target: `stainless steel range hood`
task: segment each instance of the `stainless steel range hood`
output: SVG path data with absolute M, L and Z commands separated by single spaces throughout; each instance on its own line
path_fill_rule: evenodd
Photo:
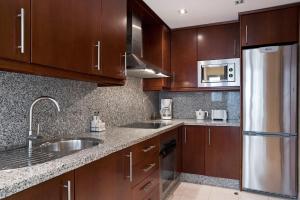
M 127 75 L 129 76 L 143 78 L 161 78 L 170 77 L 170 73 L 169 73 L 154 65 L 148 62 L 143 59 L 143 36 L 142 31 L 143 33 L 141 20 L 133 14 L 129 12 L 128 14 L 128 18 L 127 39 Z

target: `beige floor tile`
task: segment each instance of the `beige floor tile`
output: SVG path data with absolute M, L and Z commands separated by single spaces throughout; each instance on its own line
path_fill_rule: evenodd
M 269 200 L 269 197 L 267 196 L 257 194 L 246 192 L 240 192 L 240 200 Z

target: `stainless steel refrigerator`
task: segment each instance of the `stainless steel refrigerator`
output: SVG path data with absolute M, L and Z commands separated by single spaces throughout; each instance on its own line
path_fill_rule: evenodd
M 297 73 L 298 45 L 273 46 L 243 50 L 243 169 L 242 186 L 244 190 L 248 190 L 273 194 L 282 196 L 293 197 L 297 197 L 297 168 L 298 164 L 297 159 L 297 92 Z

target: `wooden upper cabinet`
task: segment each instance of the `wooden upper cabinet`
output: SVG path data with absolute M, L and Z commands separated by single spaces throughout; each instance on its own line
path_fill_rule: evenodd
M 225 178 L 234 179 L 240 179 L 241 167 L 241 144 L 240 127 L 208 127 L 207 130 L 205 146 L 205 175 L 210 176 Z
M 101 31 L 101 67 L 103 70 L 103 75 L 109 77 L 113 78 L 122 79 L 125 77 L 125 57 L 126 45 L 127 23 L 127 0 L 102 0 Z
M 297 42 L 299 37 L 298 32 L 298 7 L 291 7 L 287 8 L 274 10 L 262 12 L 246 14 L 240 16 L 241 30 L 241 40 L 242 46 L 250 46 L 265 45 L 294 42 Z
M 144 31 L 144 56 L 146 60 L 167 72 L 171 72 L 170 65 L 170 32 L 169 28 L 161 24 L 156 24 L 149 26 L 145 26 Z M 143 87 L 144 91 L 159 91 L 165 88 L 170 88 L 170 78 L 160 78 L 156 79 L 143 79 Z
M 61 0 L 31 0 L 32 12 L 32 63 L 50 66 L 68 70 L 92 74 L 98 71 L 97 69 L 98 59 L 97 55 L 98 51 L 97 45 L 97 41 L 100 41 L 101 0 L 87 0 L 83 1 Z
M 1 0 L 0 3 L 0 58 L 8 59 L 25 62 L 30 62 L 30 11 L 30 0 Z
M 182 172 L 194 174 L 198 174 L 203 175 L 205 174 L 205 141 L 206 127 L 198 126 L 185 126 L 184 131 L 182 135 Z
M 65 174 L 47 181 L 42 183 L 38 185 L 6 198 L 6 200 L 70 200 L 68 199 L 74 200 L 74 171 L 72 171 Z M 70 190 L 70 192 L 67 191 Z
M 171 72 L 173 73 L 172 88 L 190 88 L 197 87 L 197 29 L 184 29 L 180 30 L 176 30 L 172 31 L 171 36 Z
M 240 50 L 239 26 L 239 22 L 233 23 L 217 25 L 208 26 L 202 27 L 198 29 L 198 60 L 200 61 L 204 60 L 225 59 L 240 57 L 239 48 Z

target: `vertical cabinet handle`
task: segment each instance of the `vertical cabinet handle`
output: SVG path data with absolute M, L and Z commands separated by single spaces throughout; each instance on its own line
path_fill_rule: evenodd
M 100 62 L 101 64 L 101 42 L 99 41 L 96 42 L 98 43 L 94 46 L 97 47 L 97 65 L 94 67 L 98 68 L 96 69 L 100 71 L 101 69 Z
M 67 200 L 71 200 L 72 196 L 71 198 L 71 182 L 72 181 L 68 180 L 66 185 L 64 185 L 64 188 L 68 189 L 67 190 Z
M 184 143 L 186 144 L 187 143 L 187 139 L 186 126 L 184 129 Z
M 234 44 L 232 45 L 234 45 L 233 50 L 233 55 L 236 56 L 236 40 L 234 40 Z
M 248 43 L 248 26 L 246 24 L 245 29 L 245 41 L 247 45 Z
M 208 132 L 208 145 L 211 145 L 211 129 L 209 127 Z
M 124 75 L 127 76 L 127 53 L 125 52 L 123 56 L 124 56 Z
M 129 180 L 131 183 L 133 180 L 133 168 L 132 170 L 133 165 L 132 167 L 133 163 L 132 160 L 133 162 L 132 157 L 132 152 L 130 152 L 129 155 L 127 155 L 125 156 L 129 158 L 129 176 L 126 177 L 130 179 Z
M 20 49 L 21 54 L 24 54 L 25 52 L 25 10 L 26 9 L 22 8 L 20 10 L 20 14 L 19 12 L 18 16 L 20 19 L 20 46 L 19 44 L 18 49 Z

